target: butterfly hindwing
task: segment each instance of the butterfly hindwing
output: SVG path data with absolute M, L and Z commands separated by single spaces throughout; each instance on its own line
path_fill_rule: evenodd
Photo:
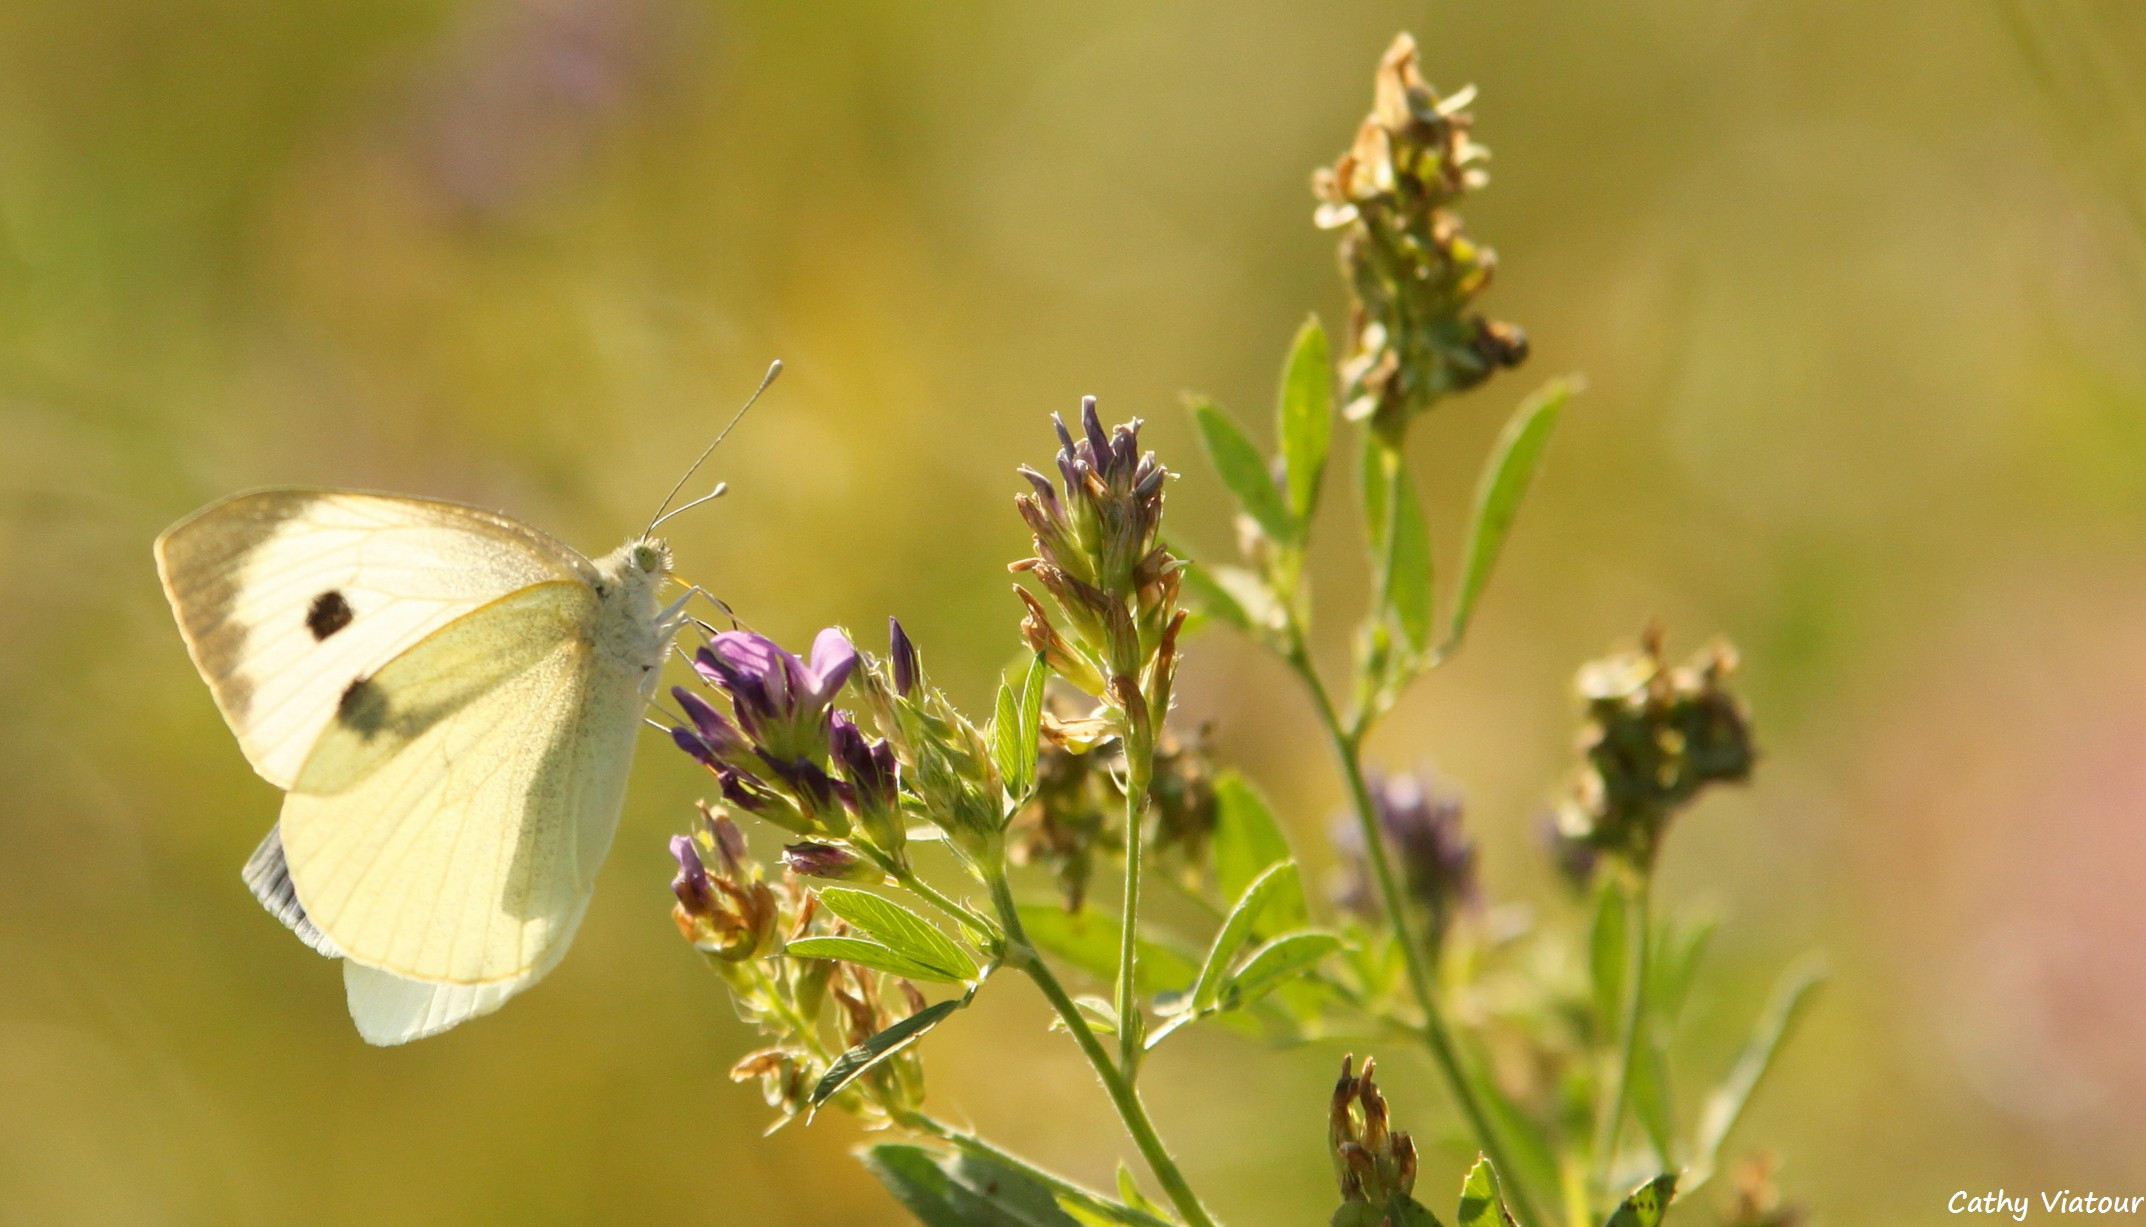
M 578 909 L 548 953 L 531 969 L 510 979 L 475 985 L 448 984 L 406 978 L 347 959 L 343 963 L 347 1008 L 363 1039 L 375 1045 L 397 1045 L 438 1034 L 465 1021 L 491 1013 L 548 974 L 563 957 L 583 914 Z
M 155 544 L 159 572 L 191 655 L 256 772 L 287 789 L 352 682 L 370 674 L 442 626 L 510 592 L 546 581 L 594 582 L 592 566 L 568 546 L 503 516 L 454 503 L 343 491 L 284 489 L 243 494 L 215 503 L 167 530 Z
M 290 877 L 281 842 L 279 827 L 273 827 L 251 855 L 242 870 L 242 879 L 264 907 L 310 948 L 327 957 L 340 958 L 342 953 L 309 919 L 298 899 Z
M 290 877 L 306 917 L 351 961 L 404 979 L 479 987 L 525 979 L 568 939 L 615 827 L 642 702 L 639 667 L 620 668 L 594 647 L 605 605 L 593 589 L 577 582 L 535 584 L 469 612 L 402 653 L 369 677 L 353 680 L 294 781 L 278 823 Z

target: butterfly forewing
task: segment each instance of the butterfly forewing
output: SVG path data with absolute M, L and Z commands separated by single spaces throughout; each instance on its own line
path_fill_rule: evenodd
M 641 701 L 639 669 L 594 650 L 607 607 L 587 585 L 548 583 L 531 586 L 466 615 L 411 648 L 358 685 L 341 704 L 285 801 L 279 827 L 291 878 L 306 915 L 350 960 L 405 978 L 477 986 L 525 976 L 565 939 L 590 890 L 619 812 Z
M 494 513 L 447 502 L 339 491 L 273 490 L 239 495 L 216 503 L 167 530 L 155 543 L 159 572 L 191 655 L 252 765 L 268 781 L 288 788 L 349 687 L 452 620 L 515 590 L 546 581 L 594 582 L 594 568 L 581 555 L 548 536 Z

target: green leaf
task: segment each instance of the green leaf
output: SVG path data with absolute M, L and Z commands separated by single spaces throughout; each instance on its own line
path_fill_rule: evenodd
M 1784 971 L 1730 1073 L 1712 1093 L 1703 1107 L 1696 1135 L 1698 1173 L 1710 1173 L 1721 1148 L 1740 1117 L 1748 1101 L 1827 974 L 1820 959 L 1806 958 Z
M 1659 1176 L 1633 1190 L 1606 1222 L 1605 1227 L 1657 1227 L 1674 1197 L 1679 1177 L 1673 1173 Z
M 1228 968 L 1252 933 L 1253 927 L 1271 897 L 1286 886 L 1297 883 L 1295 863 L 1286 861 L 1270 867 L 1245 888 L 1226 917 L 1211 944 L 1193 989 L 1191 1004 L 1195 1010 L 1207 1010 L 1215 1005 L 1223 985 Z
M 1431 1211 L 1411 1198 L 1396 1194 L 1389 1204 L 1387 1221 L 1395 1227 L 1443 1227 Z
M 1296 542 L 1299 528 L 1257 449 L 1237 424 L 1210 401 L 1196 398 L 1190 405 L 1206 451 L 1218 475 L 1235 496 L 1242 510 L 1253 519 L 1267 536 L 1278 542 Z
M 1263 872 L 1292 856 L 1289 844 L 1265 799 L 1247 779 L 1234 770 L 1225 770 L 1215 776 L 1216 825 L 1211 844 L 1217 889 L 1224 900 L 1234 900 Z M 1300 879 L 1293 890 L 1286 889 L 1268 902 L 1268 913 L 1277 929 L 1304 926 L 1310 915 Z
M 1557 1188 L 1560 1184 L 1558 1161 L 1545 1130 L 1526 1114 L 1487 1072 L 1491 1065 L 1487 1054 L 1471 1046 L 1472 1060 L 1462 1063 L 1464 1073 L 1491 1117 L 1494 1130 L 1505 1143 L 1507 1159 L 1516 1167 L 1523 1185 L 1538 1188 Z
M 1316 315 L 1312 315 L 1298 331 L 1285 364 L 1278 403 L 1278 436 L 1286 474 L 1289 505 L 1299 523 L 1307 521 L 1316 505 L 1332 432 L 1333 379 L 1328 340 Z
M 1329 1227 L 1441 1227 L 1434 1214 L 1413 1199 L 1396 1193 L 1386 1205 L 1378 1205 L 1367 1202 L 1344 1202 L 1331 1217 Z
M 1116 977 L 1121 929 L 1116 918 L 1096 912 L 1068 913 L 1053 905 L 1028 903 L 1016 909 L 1030 944 L 1107 984 Z M 1192 983 L 1199 969 L 1191 958 L 1170 947 L 1144 938 L 1140 943 L 1136 988 L 1144 995 L 1178 991 Z
M 830 1066 L 811 1091 L 810 1102 L 816 1109 L 855 1079 L 917 1040 L 963 1004 L 960 1000 L 948 1000 L 930 1006 L 891 1025 L 841 1054 Z
M 1012 698 L 1012 744 L 1006 748 L 1005 762 L 1001 764 L 1002 780 L 1009 795 L 1017 799 L 1025 799 L 1034 788 L 1040 747 L 1040 721 L 1047 670 L 1039 653 L 1031 661 L 1019 693 L 1015 696 L 1002 685 L 1001 695 Z
M 1597 903 L 1590 936 L 1590 969 L 1596 1015 L 1600 1035 L 1615 1036 L 1621 1026 L 1624 1007 L 1624 984 L 1629 962 L 1627 912 L 1624 892 L 1612 876 L 1605 876 L 1597 888 Z
M 1681 1013 L 1705 951 L 1717 924 L 1711 917 L 1681 924 L 1673 919 L 1665 920 L 1656 942 L 1651 989 L 1654 1003 L 1665 1026 L 1674 1023 Z
M 929 1227 L 1081 1227 L 1063 1211 L 1054 1192 L 1015 1169 L 966 1154 L 949 1157 L 912 1145 L 888 1143 L 870 1147 L 861 1158 L 866 1167 L 912 1215 Z
M 1227 593 L 1243 610 L 1249 622 L 1249 629 L 1255 632 L 1276 630 L 1284 624 L 1282 604 L 1264 579 L 1247 568 L 1219 564 L 1212 569 L 1212 576 L 1217 586 Z
M 1195 611 L 1243 631 L 1252 631 L 1255 626 L 1253 617 L 1243 602 L 1219 581 L 1213 569 L 1194 561 L 1188 561 L 1177 570 L 1181 595 L 1187 605 Z M 1182 560 L 1187 557 L 1171 546 L 1171 553 Z
M 1412 478 L 1404 466 L 1395 476 L 1386 587 L 1387 607 L 1412 650 L 1419 653 L 1429 646 L 1433 613 L 1432 557 L 1426 519 Z
M 852 937 L 814 936 L 788 942 L 784 952 L 797 957 L 837 959 L 914 980 L 941 983 L 961 983 L 969 977 L 952 974 L 909 957 L 877 942 Z
M 1016 796 L 1022 795 L 1014 790 L 1014 783 L 1019 778 L 1021 759 L 1018 700 L 1011 686 L 1002 678 L 996 692 L 993 717 L 988 732 L 988 743 L 992 762 L 1006 790 Z
M 1642 1010 L 1639 1022 L 1640 1033 L 1635 1046 L 1634 1061 L 1628 1075 L 1630 1101 L 1635 1115 L 1647 1135 L 1656 1157 L 1664 1166 L 1670 1166 L 1674 1137 L 1674 1116 L 1665 1055 L 1655 1034 L 1649 1010 Z
M 1060 1192 L 1056 1197 L 1057 1207 L 1083 1227 L 1175 1227 L 1173 1220 L 1130 1206 L 1118 1205 L 1099 1200 L 1088 1202 Z
M 1486 466 L 1476 492 L 1472 523 L 1468 533 L 1459 587 L 1447 636 L 1448 648 L 1460 643 L 1477 601 L 1487 583 L 1525 493 L 1535 473 L 1562 409 L 1576 388 L 1571 380 L 1552 380 L 1522 403 L 1506 426 Z
M 1390 537 L 1389 493 L 1393 475 L 1399 471 L 1402 463 L 1400 454 L 1374 433 L 1366 432 L 1360 453 L 1359 488 L 1365 533 L 1376 576 L 1381 578 L 1390 571 L 1388 542 Z
M 1480 1156 L 1464 1179 L 1456 1216 L 1457 1227 L 1516 1227 L 1515 1221 L 1503 1202 L 1494 1169 L 1486 1156 Z
M 973 980 L 981 971 L 974 959 L 936 927 L 908 908 L 872 892 L 844 886 L 825 886 L 817 892 L 822 904 L 833 914 L 902 955 L 961 980 Z
M 1074 999 L 1074 1006 L 1097 1034 L 1116 1034 L 1119 1025 L 1114 1003 L 1094 995 L 1083 995 Z M 1053 1029 L 1064 1029 L 1063 1020 L 1053 1020 Z
M 962 1216 L 950 1199 L 951 1182 L 934 1153 L 914 1145 L 889 1143 L 870 1147 L 860 1155 L 862 1163 L 902 1206 L 927 1227 L 966 1227 L 971 1221 Z
M 1312 930 L 1301 930 L 1280 935 L 1257 948 L 1230 979 L 1225 988 L 1224 1000 L 1229 1009 L 1250 1005 L 1300 971 L 1341 947 L 1342 941 L 1336 934 Z
M 1145 1195 L 1138 1186 L 1135 1176 L 1124 1161 L 1120 1160 L 1116 1172 L 1116 1187 L 1120 1201 L 1127 1207 L 1153 1219 L 1161 1219 L 1169 1217 L 1164 1208 Z

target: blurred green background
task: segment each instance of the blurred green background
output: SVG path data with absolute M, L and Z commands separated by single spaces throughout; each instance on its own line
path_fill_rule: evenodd
M 1817 946 L 1837 976 L 1738 1136 L 1780 1152 L 1782 1181 L 1831 1224 L 1937 1223 L 1954 1189 L 2146 1191 L 2146 206 L 2146 17 L 2116 0 L 1751 3 L 745 5 L 699 0 L 7 0 L 0 27 L 0 1222 L 895 1222 L 836 1117 L 763 1140 L 759 1096 L 724 1077 L 750 1040 L 668 921 L 664 843 L 704 780 L 650 737 L 596 905 L 560 972 L 498 1016 L 401 1051 L 365 1048 L 345 1018 L 339 976 L 261 913 L 236 875 L 278 801 L 248 770 L 182 653 L 149 562 L 153 534 L 211 497 L 269 482 L 385 488 L 496 505 L 596 553 L 624 538 L 774 355 L 790 372 L 714 463 L 733 495 L 674 524 L 681 570 L 786 642 L 899 613 L 957 699 L 978 707 L 1018 643 L 1003 563 L 1023 553 L 1011 467 L 1049 457 L 1047 415 L 1095 392 L 1187 476 L 1171 493 L 1176 535 L 1217 554 L 1230 528 L 1177 401 L 1191 387 L 1263 417 L 1286 339 L 1310 307 L 1338 326 L 1341 289 L 1305 185 L 1368 107 L 1371 68 L 1396 29 L 1416 32 L 1433 82 L 1482 86 L 1477 133 L 1498 155 L 1468 222 L 1504 259 L 1487 307 L 1530 331 L 1531 366 L 1439 411 L 1414 439 L 1447 554 L 1480 456 L 1513 402 L 1545 375 L 1587 373 L 1463 657 L 1419 689 L 1376 740 L 1379 760 L 1434 763 L 1465 790 L 1495 893 L 1562 908 L 1527 827 L 1570 763 L 1570 671 L 1661 616 L 1678 655 L 1718 630 L 1739 642 L 1767 756 L 1755 789 L 1708 800 L 1671 841 L 1664 895 L 1726 919 L 1688 1038 L 1704 1070 L 1723 1066 L 1777 965 Z M 1194 1182 L 1232 1222 L 1324 1222 L 1323 1101 L 1337 1047 L 1269 1055 L 1230 1035 L 1199 1034 L 1154 1065 L 1149 1093 Z M 1027 990 L 1008 984 L 926 1045 L 937 1105 L 1042 1160 L 1098 1181 L 1126 1149 L 1098 1089 Z M 1339 794 L 1297 693 L 1246 645 L 1214 632 L 1192 646 L 1180 706 L 1270 790 L 1314 864 Z M 1419 1053 L 1380 1051 L 1400 1122 L 1435 1140 L 1451 1127 L 1444 1097 Z M 1332 513 L 1326 650 L 1337 663 L 1360 571 Z M 1458 1153 L 1432 1147 L 1427 1188 L 1458 1178 Z

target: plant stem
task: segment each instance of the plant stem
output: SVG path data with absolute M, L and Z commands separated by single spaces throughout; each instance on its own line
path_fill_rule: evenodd
M 1173 1227 L 1167 1221 L 1097 1193 L 999 1148 L 976 1134 L 948 1125 L 921 1112 L 904 1110 L 893 1113 L 896 1122 L 912 1131 L 937 1138 L 974 1155 L 1015 1171 L 1058 1194 L 1109 1215 L 1114 1220 L 1141 1224 L 1145 1227 Z
M 1361 758 L 1362 727 L 1347 732 L 1299 634 L 1293 633 L 1284 658 L 1311 694 L 1320 723 L 1327 734 L 1347 786 L 1386 918 L 1402 950 L 1408 980 L 1424 1019 L 1423 1037 L 1455 1100 L 1499 1174 L 1501 1186 L 1524 1222 L 1540 1223 L 1519 1168 L 1508 1160 L 1505 1149 L 1461 1064 L 1460 1057 L 1438 1001 L 1425 950 L 1415 938 L 1365 778 Z
M 752 972 L 764 1000 L 771 1004 L 774 1015 L 790 1029 L 792 1034 L 807 1046 L 808 1052 L 824 1064 L 831 1063 L 833 1056 L 823 1045 L 816 1022 L 803 1016 L 772 976 L 762 968 L 756 966 Z
M 1035 982 L 1104 1085 L 1124 1125 L 1162 1189 L 1188 1227 L 1216 1227 L 1164 1145 L 1132 1083 L 1123 1074 L 1054 974 L 1028 941 L 1020 922 L 1003 870 L 990 881 L 992 897 L 1007 935 L 1006 964 L 1017 968 Z
M 885 868 L 901 885 L 954 920 L 988 947 L 996 945 L 1003 937 L 997 928 L 963 904 L 945 895 L 906 866 L 890 865 Z
M 1121 937 L 1115 997 L 1119 1038 L 1119 1067 L 1128 1082 L 1136 1081 L 1145 1030 L 1137 979 L 1138 943 L 1144 812 L 1152 769 L 1152 747 L 1135 744 L 1142 739 L 1128 735 L 1125 740 L 1127 775 L 1125 794 L 1125 836 L 1126 856 L 1121 913 Z
M 1598 1121 L 1592 1146 L 1596 1184 L 1607 1193 L 1620 1129 L 1630 1090 L 1630 1076 L 1641 1042 L 1646 985 L 1650 965 L 1649 868 L 1635 869 L 1627 902 L 1627 940 L 1626 978 L 1618 1044 L 1611 1069 L 1610 1092 Z

